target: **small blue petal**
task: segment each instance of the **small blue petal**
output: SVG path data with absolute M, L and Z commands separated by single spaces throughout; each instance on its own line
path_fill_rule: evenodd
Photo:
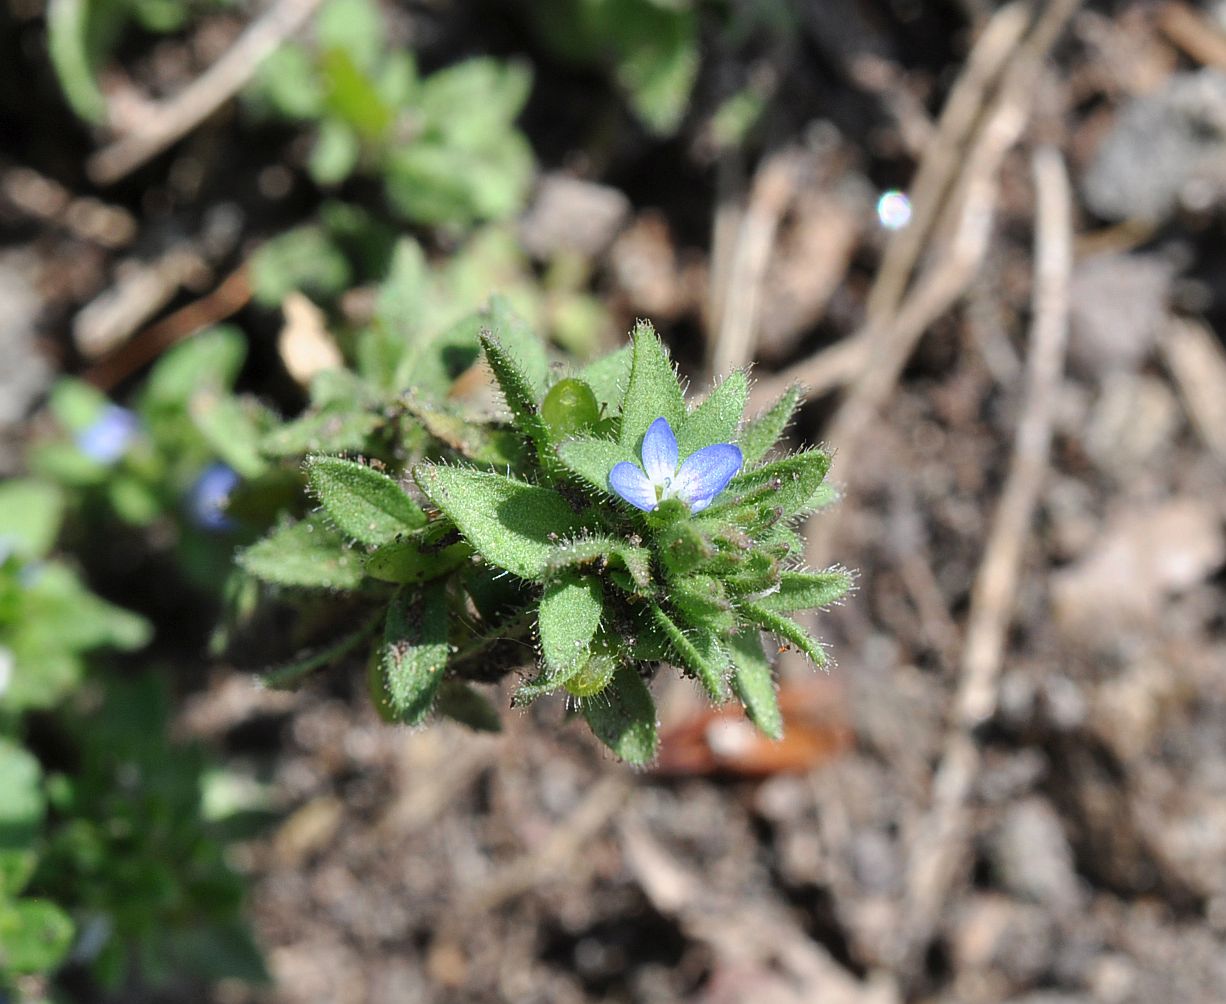
M 662 487 L 676 475 L 679 455 L 677 440 L 666 418 L 660 417 L 653 422 L 644 436 L 641 451 L 643 466 L 649 480 L 655 485 Z
M 733 444 L 715 444 L 701 449 L 692 454 L 682 463 L 673 486 L 676 496 L 689 505 L 691 512 L 699 512 L 708 507 L 715 496 L 721 493 L 742 465 L 743 457 L 741 450 Z
M 654 486 L 636 465 L 626 462 L 618 462 L 609 474 L 609 485 L 616 494 L 629 503 L 645 511 L 651 511 L 656 508 L 657 500 Z

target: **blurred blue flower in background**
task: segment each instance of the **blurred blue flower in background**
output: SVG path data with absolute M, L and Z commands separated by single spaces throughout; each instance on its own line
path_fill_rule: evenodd
M 120 406 L 111 404 L 106 406 L 95 421 L 76 435 L 75 441 L 79 450 L 94 461 L 104 465 L 114 464 L 125 455 L 140 430 L 140 420 L 134 412 Z
M 189 491 L 187 498 L 187 509 L 190 519 L 201 529 L 216 532 L 222 532 L 234 529 L 236 525 L 226 512 L 230 496 L 241 480 L 237 472 L 226 464 L 216 461 L 202 471 Z

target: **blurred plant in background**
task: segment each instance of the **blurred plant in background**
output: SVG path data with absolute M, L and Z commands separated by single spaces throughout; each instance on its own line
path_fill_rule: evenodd
M 201 751 L 172 743 L 168 734 L 168 694 L 158 675 L 107 672 L 96 655 L 108 649 L 134 653 L 149 643 L 153 629 L 145 619 L 91 594 L 73 567 L 52 553 L 66 512 L 65 491 L 47 482 L 26 478 L 0 487 L 0 792 L 0 991 L 19 979 L 53 973 L 63 965 L 88 970 L 99 986 L 114 992 L 134 981 L 150 987 L 226 977 L 263 980 L 263 964 L 241 922 L 242 882 L 224 861 L 225 835 L 218 823 L 204 820 L 201 779 L 207 764 Z M 117 462 L 135 426 L 132 414 L 104 405 L 76 448 L 104 468 Z
M 512 126 L 528 97 L 532 77 L 527 67 L 486 58 L 471 59 L 422 77 L 410 52 L 388 47 L 385 20 L 373 0 L 328 0 L 316 19 L 314 45 L 286 44 L 263 64 L 259 77 L 247 94 L 251 110 L 313 125 L 316 137 L 306 166 L 318 184 L 338 186 L 356 172 L 381 178 L 390 204 L 407 219 L 421 223 L 454 226 L 507 217 L 522 207 L 534 172 L 534 158 L 526 138 Z

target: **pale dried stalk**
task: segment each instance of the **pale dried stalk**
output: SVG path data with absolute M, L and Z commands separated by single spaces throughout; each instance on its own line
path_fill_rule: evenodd
M 999 170 L 1006 155 L 1022 135 L 1037 93 L 1043 62 L 1080 0 L 1052 0 L 1005 70 L 999 88 L 962 160 L 962 170 L 935 230 L 955 228 L 948 252 L 938 257 L 903 300 L 896 314 L 866 329 L 866 365 L 850 387 L 826 434 L 843 456 L 854 455 L 866 430 L 875 422 L 925 330 L 957 301 L 976 276 L 987 248 Z M 808 559 L 814 567 L 822 567 L 840 522 L 838 509 L 820 520 L 812 519 L 808 526 Z
M 797 150 L 785 150 L 767 158 L 755 174 L 748 201 L 741 218 L 728 269 L 728 284 L 722 295 L 718 332 L 712 346 L 710 369 L 712 376 L 722 376 L 745 365 L 751 359 L 757 338 L 760 307 L 767 269 L 780 220 L 795 195 L 799 178 L 801 156 Z
M 160 153 L 194 129 L 252 80 L 261 63 L 289 38 L 303 27 L 321 4 L 322 0 L 280 0 L 247 28 L 230 49 L 199 77 L 174 97 L 151 106 L 137 130 L 119 138 L 90 157 L 86 171 L 97 184 L 110 184 L 122 178 Z
M 895 233 L 888 246 L 868 300 L 866 324 L 849 337 L 774 376 L 762 380 L 754 389 L 753 404 L 764 406 L 795 384 L 801 386 L 807 397 L 815 397 L 852 381 L 873 360 L 874 346 L 894 314 L 920 252 L 938 222 L 938 211 L 949 206 L 943 197 L 967 166 L 962 154 L 965 141 L 987 99 L 988 93 L 999 77 L 1028 25 L 1029 15 L 1025 5 L 1014 3 L 1000 9 L 977 41 L 942 113 L 934 136 L 918 168 L 912 188 L 912 219 L 906 228 Z
M 932 935 L 948 890 L 963 860 L 968 826 L 966 806 L 981 760 L 974 730 L 994 714 L 1008 627 L 1012 616 L 1024 544 L 1028 538 L 1048 460 L 1056 400 L 1064 365 L 1067 336 L 1072 243 L 1071 198 L 1066 170 L 1058 152 L 1047 147 L 1036 152 L 1034 166 L 1037 206 L 1034 318 L 1031 327 L 1025 391 L 1010 467 L 973 590 L 951 730 L 933 784 L 933 803 L 914 838 L 898 957 L 905 971 L 915 968 Z

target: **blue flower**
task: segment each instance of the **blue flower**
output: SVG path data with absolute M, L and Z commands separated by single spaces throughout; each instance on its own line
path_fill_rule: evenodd
M 109 466 L 123 457 L 140 430 L 140 421 L 135 413 L 117 405 L 110 404 L 103 409 L 93 423 L 76 434 L 75 441 L 78 449 L 97 463 Z
M 609 476 L 609 486 L 619 497 L 642 510 L 652 511 L 664 500 L 678 498 L 687 505 L 692 513 L 703 511 L 726 486 L 742 465 L 743 457 L 741 450 L 733 444 L 717 444 L 701 448 L 689 456 L 678 466 L 679 452 L 676 438 L 667 420 L 662 417 L 654 421 L 643 438 L 641 455 L 644 469 L 628 462 L 621 462 L 614 466 Z
M 189 491 L 187 501 L 187 510 L 193 522 L 203 530 L 221 532 L 234 529 L 236 525 L 226 512 L 231 494 L 240 482 L 240 477 L 234 469 L 223 463 L 215 462 L 202 471 Z

